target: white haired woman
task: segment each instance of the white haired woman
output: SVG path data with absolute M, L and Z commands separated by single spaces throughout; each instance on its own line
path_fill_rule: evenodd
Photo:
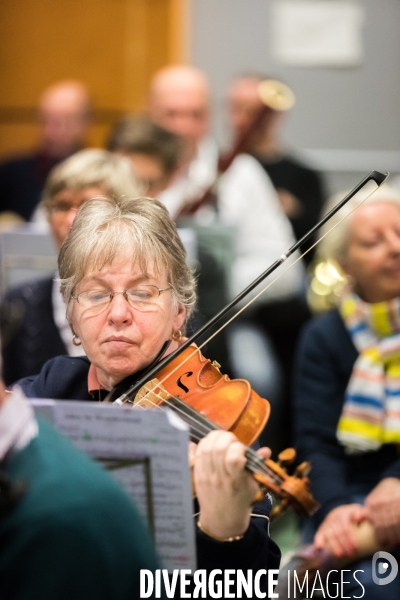
M 152 199 L 137 199 L 117 202 L 105 199 L 87 201 L 81 208 L 59 255 L 61 290 L 75 342 L 82 344 L 87 356 L 55 358 L 46 364 L 39 375 L 19 382 L 27 396 L 66 399 L 98 400 L 127 376 L 140 372 L 157 358 L 166 341 L 171 341 L 168 352 L 178 347 L 185 323 L 193 308 L 195 299 L 194 280 L 185 260 L 186 254 L 175 227 L 163 205 Z M 258 486 L 245 469 L 245 448 L 231 433 L 219 431 L 210 434 L 198 445 L 195 460 L 195 482 L 200 506 L 199 527 L 197 531 L 198 567 L 203 568 L 264 569 L 278 567 L 280 553 L 269 537 L 265 517 L 251 519 L 251 504 Z M 265 458 L 270 453 L 265 449 L 260 451 Z
M 65 318 L 65 309 L 59 293 L 59 285 L 53 276 L 27 282 L 8 291 L 3 302 L 3 312 L 7 313 L 8 306 L 21 306 L 23 314 L 13 337 L 3 348 L 3 376 L 6 384 L 10 385 L 20 378 L 38 373 L 45 362 L 51 358 L 60 354 L 79 355 L 83 352 L 71 342 L 69 326 Z M 40 207 L 45 214 L 57 249 L 60 248 L 70 229 L 79 207 L 87 200 L 95 196 L 132 197 L 139 195 L 138 187 L 132 172 L 129 160 L 102 150 L 90 149 L 78 152 L 54 168 L 47 179 Z
M 311 460 L 313 467 L 310 477 L 314 494 L 323 507 L 314 518 L 315 545 L 328 551 L 338 559 L 352 560 L 361 552 L 356 527 L 366 520 L 372 527 L 380 549 L 400 547 L 400 460 L 399 456 L 400 432 L 400 335 L 400 196 L 389 188 L 382 187 L 335 229 L 328 257 L 336 259 L 349 278 L 349 283 L 340 300 L 340 306 L 306 325 L 298 350 L 295 389 L 295 411 L 296 443 L 302 459 Z M 370 558 L 352 565 L 353 572 L 365 588 L 364 598 L 392 600 L 400 598 L 400 583 L 398 579 L 381 587 L 373 582 Z M 353 591 L 359 597 L 362 589 L 355 578 L 348 574 L 343 593 L 350 597 Z M 348 212 L 355 207 L 355 199 L 347 208 Z

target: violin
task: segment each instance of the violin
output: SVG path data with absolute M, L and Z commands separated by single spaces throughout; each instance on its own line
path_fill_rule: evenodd
M 379 186 L 385 181 L 388 175 L 373 171 L 366 177 L 316 225 L 223 309 L 172 353 L 160 360 L 170 343 L 164 345 L 158 357 L 141 375 L 140 379 L 132 384 L 131 375 L 117 385 L 107 396 L 106 401 L 121 404 L 128 402 L 141 407 L 169 407 L 188 424 L 192 440 L 196 442 L 215 429 L 224 429 L 232 432 L 248 447 L 246 451 L 247 467 L 259 484 L 262 492 L 271 491 L 281 503 L 274 507 L 270 517 L 275 517 L 290 506 L 304 516 L 311 516 L 319 507 L 309 490 L 308 474 L 311 466 L 306 462 L 299 465 L 292 476 L 284 469 L 295 460 L 294 449 L 287 449 L 280 454 L 277 462 L 262 459 L 249 447 L 259 436 L 268 420 L 270 409 L 269 403 L 255 392 L 246 380 L 238 379 L 231 380 L 220 372 L 220 365 L 204 358 L 194 342 L 213 326 L 277 268 L 303 244 L 347 202 L 371 180 Z
M 300 515 L 311 516 L 319 506 L 309 491 L 309 481 L 307 477 L 310 467 L 308 462 L 298 466 L 293 477 L 287 474 L 285 467 L 294 461 L 296 454 L 293 449 L 287 449 L 280 454 L 278 463 L 260 458 L 256 452 L 249 447 L 256 441 L 266 425 L 270 412 L 270 403 L 258 395 L 244 379 L 232 379 L 221 373 L 219 364 L 203 357 L 199 349 L 194 345 L 187 348 L 166 367 L 158 371 L 157 377 L 144 385 L 138 392 L 133 401 L 133 406 L 137 405 L 143 408 L 170 408 L 182 418 L 189 427 L 191 440 L 197 442 L 211 431 L 221 429 L 234 433 L 237 438 L 248 447 L 246 451 L 247 462 L 246 466 L 260 485 L 260 493 L 255 500 L 261 500 L 267 491 L 272 492 L 276 498 L 280 498 L 280 504 L 275 506 L 271 514 L 271 518 L 275 517 L 289 506 L 293 506 Z
M 260 493 L 256 496 L 255 501 L 260 501 L 268 490 L 281 501 L 271 511 L 271 519 L 275 518 L 291 505 L 302 516 L 311 516 L 319 506 L 309 491 L 309 481 L 307 477 L 311 466 L 305 462 L 298 466 L 293 476 L 289 476 L 285 468 L 295 460 L 296 452 L 292 449 L 287 449 L 280 454 L 278 463 L 260 458 L 250 446 L 256 441 L 266 425 L 270 412 L 270 404 L 252 389 L 249 382 L 243 379 L 232 379 L 221 373 L 219 364 L 203 357 L 200 351 L 195 345 L 191 345 L 165 367 L 159 370 L 156 378 L 146 382 L 133 397 L 130 393 L 123 402 L 118 398 L 115 403 L 122 404 L 129 402 L 135 407 L 157 409 L 170 408 L 188 425 L 191 440 L 196 443 L 213 430 L 222 429 L 234 433 L 237 438 L 248 447 L 246 451 L 246 468 L 251 472 L 260 486 Z M 121 389 L 122 381 L 117 387 Z

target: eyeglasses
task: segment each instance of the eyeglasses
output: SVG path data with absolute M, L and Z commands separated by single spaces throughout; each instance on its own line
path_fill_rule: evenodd
M 122 292 L 110 292 L 103 290 L 94 290 L 84 291 L 75 296 L 71 296 L 71 299 L 75 299 L 83 309 L 90 310 L 91 314 L 98 314 L 108 306 L 112 301 L 115 295 L 122 294 L 126 301 L 136 310 L 144 312 L 153 310 L 162 292 L 172 289 L 172 286 L 160 289 L 156 286 L 148 284 L 141 284 Z

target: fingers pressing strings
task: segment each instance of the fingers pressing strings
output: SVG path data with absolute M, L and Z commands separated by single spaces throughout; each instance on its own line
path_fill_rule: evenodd
M 156 391 L 157 387 L 161 387 L 160 384 L 154 388 L 145 385 L 143 388 L 146 394 L 135 402 L 131 401 L 132 405 L 142 409 L 150 405 L 154 408 L 160 410 L 165 410 L 164 404 L 178 414 L 187 424 L 190 428 L 192 440 L 198 442 L 202 439 L 209 433 L 220 428 L 178 397 L 170 397 L 166 399 L 161 393 Z M 247 466 L 252 472 L 261 474 L 268 478 L 271 482 L 279 486 L 283 480 L 267 466 L 262 458 L 254 451 L 250 448 L 246 449 Z M 161 405 L 151 399 L 152 394 L 161 401 Z

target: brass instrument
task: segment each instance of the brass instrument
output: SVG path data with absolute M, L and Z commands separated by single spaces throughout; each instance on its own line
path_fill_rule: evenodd
M 338 262 L 333 259 L 321 259 L 317 252 L 316 257 L 309 267 L 310 282 L 307 292 L 307 301 L 309 306 L 313 313 L 319 313 L 327 311 L 338 306 L 339 299 L 343 291 L 347 284 L 347 278 Z

